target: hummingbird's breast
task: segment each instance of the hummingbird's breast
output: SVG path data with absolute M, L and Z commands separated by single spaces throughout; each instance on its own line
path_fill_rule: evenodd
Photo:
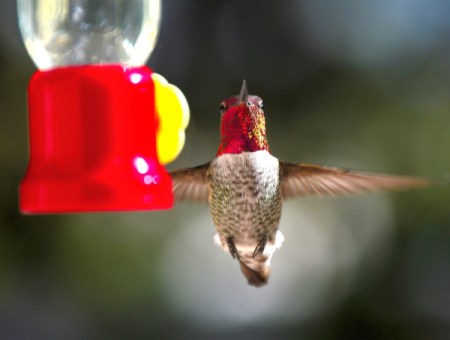
M 270 245 L 274 244 L 281 215 L 282 202 L 279 181 L 279 161 L 267 151 L 244 152 L 239 154 L 224 154 L 211 161 L 207 176 L 209 185 L 209 200 L 212 217 L 222 244 L 226 245 L 228 239 L 232 239 L 238 250 L 243 249 L 253 252 L 261 241 L 265 241 Z

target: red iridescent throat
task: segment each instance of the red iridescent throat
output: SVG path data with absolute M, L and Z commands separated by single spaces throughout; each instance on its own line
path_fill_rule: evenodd
M 263 111 L 255 106 L 248 106 L 243 103 L 236 106 L 232 106 L 223 114 L 221 124 L 221 142 L 218 149 L 217 156 L 228 153 L 229 154 L 238 154 L 244 152 L 250 152 L 262 150 L 269 151 L 268 143 L 266 138 L 265 119 Z

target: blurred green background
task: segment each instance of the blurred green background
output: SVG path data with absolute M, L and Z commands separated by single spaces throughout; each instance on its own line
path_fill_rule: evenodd
M 26 216 L 18 214 L 18 186 L 28 162 L 26 95 L 27 82 L 35 69 L 24 48 L 17 27 L 15 0 L 0 2 L 0 258 L 0 339 L 114 339 L 118 338 L 279 339 L 449 339 L 450 335 L 450 186 L 440 186 L 403 193 L 366 195 L 354 198 L 297 200 L 286 203 L 280 227 L 287 241 L 274 257 L 272 276 L 268 286 L 258 290 L 247 285 L 236 263 L 212 243 L 214 228 L 206 206 L 185 203 L 165 212 Z M 219 139 L 219 103 L 222 98 L 238 93 L 243 78 L 247 79 L 250 91 L 265 100 L 269 142 L 273 153 L 281 159 L 340 166 L 362 170 L 413 175 L 444 175 L 450 173 L 450 2 L 442 0 L 361 1 L 357 0 L 253 1 L 186 1 L 164 0 L 160 36 L 148 65 L 183 90 L 191 107 L 191 119 L 184 151 L 169 169 L 204 163 L 214 157 Z

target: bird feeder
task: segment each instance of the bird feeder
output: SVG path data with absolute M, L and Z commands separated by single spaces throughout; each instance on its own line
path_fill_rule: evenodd
M 181 91 L 144 65 L 155 45 L 160 22 L 160 0 L 154 0 L 76 0 L 18 0 L 18 12 L 20 28 L 26 48 L 39 70 L 32 76 L 28 90 L 29 136 L 30 155 L 28 169 L 19 187 L 21 213 L 48 213 L 149 210 L 171 208 L 173 204 L 171 180 L 163 165 L 177 157 L 184 144 L 184 133 L 189 117 L 188 105 Z

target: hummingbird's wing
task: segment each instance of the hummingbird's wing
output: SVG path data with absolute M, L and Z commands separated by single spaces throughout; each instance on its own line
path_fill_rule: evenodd
M 331 196 L 356 194 L 366 192 L 389 190 L 400 190 L 415 187 L 424 187 L 430 184 L 428 180 L 422 178 L 355 172 L 348 170 L 338 168 L 321 166 L 317 165 L 288 163 L 280 161 L 280 180 L 281 190 L 283 198 L 289 198 L 297 196 L 322 196 L 331 195 Z
M 196 167 L 177 170 L 170 172 L 172 179 L 172 186 L 175 200 L 180 201 L 184 201 L 186 200 L 200 202 L 208 202 L 208 186 L 206 178 L 207 171 L 210 163 L 207 163 Z

